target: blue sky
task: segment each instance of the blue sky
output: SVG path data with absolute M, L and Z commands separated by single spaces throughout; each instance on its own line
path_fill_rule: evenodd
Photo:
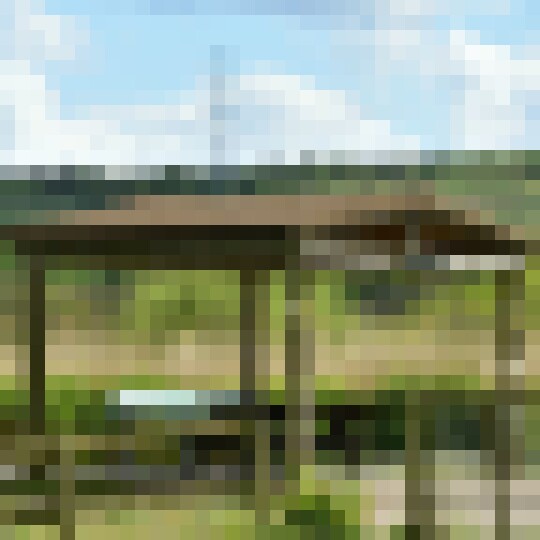
M 200 103 L 208 88 L 212 57 L 225 53 L 225 63 L 214 62 L 213 72 L 226 73 L 237 94 L 221 96 L 220 106 L 235 109 L 217 129 L 234 151 L 229 160 L 242 159 L 240 153 L 249 154 L 250 120 L 261 125 L 260 150 L 295 151 L 299 149 L 335 150 L 343 139 L 354 150 L 362 151 L 371 129 L 375 148 L 459 149 L 464 148 L 535 148 L 540 144 L 539 129 L 540 82 L 534 78 L 540 56 L 540 3 L 533 0 L 256 0 L 76 0 L 6 0 L 0 8 L 0 73 L 13 75 L 13 60 L 29 62 L 34 93 L 37 79 L 44 86 L 43 107 L 44 124 L 54 117 L 62 133 L 76 131 L 98 153 L 103 136 L 109 148 L 112 125 L 117 136 L 136 137 L 175 132 L 200 137 L 197 148 L 202 151 L 205 130 L 214 129 L 199 107 L 164 127 L 162 120 L 176 106 Z M 0 117 L 6 125 L 23 126 L 16 106 L 0 100 Z M 135 118 L 141 109 L 154 118 L 154 124 L 134 125 L 125 121 L 128 109 Z M 43 15 L 49 29 L 47 38 L 29 21 Z M 27 149 L 15 130 L 12 143 L 14 150 Z M 3 137 L 0 150 L 9 151 L 9 138 Z M 168 142 L 178 148 L 187 146 L 184 140 Z M 63 155 L 78 153 L 77 147 L 60 151 Z M 278 94 L 269 97 L 264 84 Z M 139 143 L 130 140 L 132 153 Z
M 533 0 L 485 0 L 441 2 L 423 2 L 450 8 L 429 11 L 423 16 L 391 16 L 391 10 L 376 9 L 377 3 L 384 6 L 385 0 L 354 1 L 342 0 L 258 0 L 253 1 L 139 0 L 45 0 L 46 12 L 53 14 L 76 15 L 87 19 L 93 36 L 89 53 L 97 73 L 70 75 L 64 66 L 48 66 L 52 75 L 61 77 L 53 82 L 61 88 L 66 103 L 114 102 L 132 99 L 136 86 L 150 92 L 145 99 L 160 98 L 160 92 L 192 87 L 196 76 L 208 71 L 211 45 L 229 46 L 235 61 L 230 63 L 233 71 L 253 69 L 253 62 L 272 61 L 280 64 L 288 74 L 313 74 L 323 87 L 361 91 L 372 94 L 380 91 L 373 83 L 365 90 L 366 77 L 372 75 L 376 46 L 332 48 L 333 36 L 342 29 L 359 32 L 387 28 L 438 31 L 438 40 L 444 42 L 450 29 L 479 31 L 483 43 L 516 45 L 538 44 L 540 28 L 540 3 Z

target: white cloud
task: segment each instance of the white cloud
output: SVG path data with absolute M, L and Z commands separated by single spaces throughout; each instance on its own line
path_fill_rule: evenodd
M 534 58 L 516 59 L 512 57 L 512 48 L 507 45 L 480 44 L 477 36 L 462 32 L 452 31 L 450 35 L 450 60 L 460 66 L 466 81 L 466 89 L 461 97 L 458 93 L 452 107 L 453 127 L 453 144 L 461 145 L 469 149 L 488 148 L 493 149 L 525 148 L 537 145 L 540 140 L 532 141 L 527 132 L 526 104 L 527 100 L 524 95 L 537 95 L 540 91 L 540 59 Z
M 420 16 L 425 17 L 468 13 L 478 15 L 501 15 L 508 14 L 511 9 L 511 0 L 474 0 L 474 3 L 467 0 L 379 0 L 376 5 L 379 13 L 397 17 L 406 16 Z
M 44 75 L 31 75 L 22 61 L 11 65 L 11 74 L 0 75 L 0 86 L 11 90 L 1 93 L 0 102 L 11 105 L 15 112 L 15 148 L 13 152 L 7 151 L 0 152 L 0 160 L 4 163 L 41 163 L 45 164 L 68 163 L 208 163 L 210 159 L 228 163 L 270 161 L 271 152 L 282 151 L 286 162 L 299 162 L 300 150 L 329 151 L 356 151 L 418 148 L 418 138 L 393 136 L 389 121 L 362 119 L 359 108 L 346 103 L 345 92 L 318 90 L 304 87 L 303 78 L 285 75 L 243 75 L 231 77 L 223 97 L 225 119 L 212 119 L 209 114 L 212 95 L 207 79 L 200 79 L 198 89 L 187 96 L 197 98 L 192 102 L 180 102 L 176 105 L 96 106 L 85 108 L 91 119 L 60 120 L 60 98 L 58 93 L 46 89 Z M 210 134 L 224 136 L 214 153 L 210 149 Z M 232 118 L 227 120 L 227 111 L 233 110 Z
M 5 9 L 12 21 L 11 36 L 9 36 L 14 44 L 14 51 L 15 59 L 23 59 L 31 61 L 33 68 L 43 68 L 43 62 L 49 60 L 75 60 L 79 47 L 89 43 L 89 33 L 87 28 L 83 25 L 84 19 L 70 16 L 44 14 L 44 0 L 7 0 Z
M 375 48 L 377 85 L 393 84 L 391 77 L 398 74 L 411 80 L 422 78 L 421 86 L 430 92 L 442 87 L 452 88 L 450 98 L 442 96 L 438 104 L 436 95 L 426 96 L 437 104 L 437 117 L 444 119 L 445 115 L 450 115 L 450 149 L 468 150 L 489 149 L 537 148 L 540 143 L 540 129 L 533 129 L 534 121 L 527 118 L 527 105 L 539 106 L 540 100 L 540 56 L 536 47 L 513 47 L 509 45 L 482 43 L 478 32 L 458 30 L 440 30 L 412 28 L 403 29 L 385 28 L 358 32 L 339 32 L 333 42 L 338 46 L 348 45 L 363 48 L 372 44 Z M 440 131 L 434 121 L 433 140 L 445 139 L 448 134 Z M 417 127 L 411 124 L 410 128 L 413 132 Z M 420 108 L 419 117 L 424 113 Z
M 393 136 L 389 120 L 364 120 L 359 107 L 348 103 L 346 92 L 315 89 L 313 78 L 278 74 L 228 76 L 221 91 L 210 88 L 210 78 L 200 78 L 194 92 L 179 93 L 177 105 L 93 106 L 79 109 L 74 119 L 62 119 L 60 112 L 61 97 L 58 92 L 48 88 L 43 63 L 48 59 L 74 60 L 82 41 L 74 30 L 75 20 L 58 16 L 43 15 L 42 9 L 36 16 L 30 0 L 16 0 L 13 27 L 16 43 L 14 59 L 0 61 L 0 104 L 14 113 L 14 149 L 0 148 L 0 164 L 114 163 L 146 164 L 151 163 L 205 163 L 215 160 L 227 163 L 242 163 L 268 162 L 278 154 L 283 162 L 299 162 L 301 150 L 324 152 L 334 151 L 399 150 L 418 148 L 418 137 Z

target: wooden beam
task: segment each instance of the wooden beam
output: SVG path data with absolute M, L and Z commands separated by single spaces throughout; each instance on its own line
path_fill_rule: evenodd
M 32 434 L 41 435 L 45 434 L 45 278 L 44 257 L 39 254 L 30 255 L 30 299 L 30 304 L 29 308 L 30 318 L 29 338 L 30 352 L 30 430 Z

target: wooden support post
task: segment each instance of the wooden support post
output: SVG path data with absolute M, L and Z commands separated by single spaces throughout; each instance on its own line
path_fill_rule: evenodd
M 44 261 L 42 255 L 30 255 L 30 262 L 30 328 L 29 337 L 30 351 L 29 355 L 30 359 L 30 430 L 33 435 L 44 435 L 45 431 L 45 274 Z
M 30 344 L 30 430 L 31 436 L 41 436 L 42 441 L 41 450 L 46 451 L 45 394 L 45 267 L 43 254 L 30 256 L 30 308 L 29 340 Z M 61 540 L 73 540 L 75 536 L 75 488 L 74 475 L 75 471 L 74 436 L 74 426 L 70 428 L 67 434 L 61 434 L 58 441 L 58 446 L 60 453 L 60 497 L 45 497 L 45 512 L 50 513 L 59 512 Z M 30 479 L 44 480 L 46 473 L 46 462 L 35 465 L 30 463 Z
M 256 312 L 255 299 L 255 270 L 240 270 L 240 402 L 243 409 L 254 407 L 255 383 L 255 316 Z M 248 478 L 243 471 L 250 470 L 250 461 L 255 458 L 252 454 L 254 439 L 254 422 L 249 420 L 245 411 L 245 415 L 241 421 L 240 430 L 242 443 L 241 456 L 241 464 L 242 478 Z M 247 482 L 243 482 L 242 501 L 242 507 L 249 508 L 252 503 L 253 492 L 251 490 L 245 491 Z
M 240 274 L 241 300 L 240 330 L 241 336 L 241 396 L 244 404 L 255 408 L 252 421 L 242 421 L 242 434 L 253 438 L 254 452 L 254 502 L 257 525 L 269 525 L 269 517 L 271 488 L 270 477 L 270 419 L 267 411 L 269 407 L 270 313 L 270 271 L 242 270 Z
M 521 270 L 509 271 L 495 271 L 495 293 L 496 297 L 495 316 L 495 452 L 495 540 L 509 540 L 511 536 L 510 505 L 510 482 L 513 477 L 513 466 L 518 465 L 515 470 L 524 465 L 524 395 L 515 406 L 510 401 L 510 395 L 517 396 L 516 391 L 524 392 L 525 331 L 522 327 L 521 315 L 523 314 L 525 272 Z
M 410 540 L 428 540 L 435 539 L 436 524 L 435 515 L 435 467 L 434 452 L 421 449 L 421 415 L 422 407 L 420 390 L 410 389 L 405 389 L 405 539 Z M 420 235 L 420 227 L 413 225 L 406 225 L 405 256 L 416 256 L 421 255 Z M 437 540 L 443 540 L 441 527 L 441 533 L 437 536 Z
M 295 228 L 288 233 L 290 261 L 285 271 L 285 398 L 286 402 L 285 415 L 285 455 L 286 495 L 300 495 L 300 481 L 301 465 L 315 465 L 315 357 L 313 311 L 315 282 L 315 272 L 311 270 L 300 270 L 299 258 L 300 250 L 300 231 Z

